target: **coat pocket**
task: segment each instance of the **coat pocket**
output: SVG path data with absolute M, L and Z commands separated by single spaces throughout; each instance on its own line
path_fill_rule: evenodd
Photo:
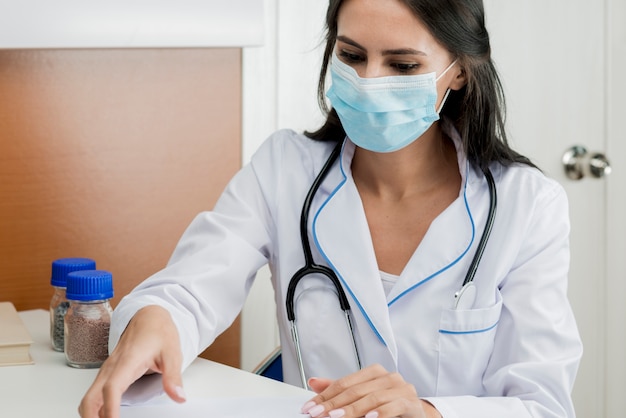
M 439 331 L 439 359 L 437 381 L 437 396 L 448 396 L 461 394 L 478 396 L 483 394 L 482 378 L 493 350 L 495 337 L 502 309 L 502 300 L 498 291 L 496 301 L 491 307 L 467 310 L 461 310 L 447 309 L 442 312 Z

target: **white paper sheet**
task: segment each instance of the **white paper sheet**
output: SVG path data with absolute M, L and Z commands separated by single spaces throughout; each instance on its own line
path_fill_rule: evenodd
M 168 399 L 161 398 L 146 404 L 122 407 L 120 412 L 121 418 L 168 418 L 172 417 L 183 418 L 209 418 L 213 417 L 226 418 L 299 418 L 308 417 L 308 414 L 301 414 L 300 411 L 303 404 L 310 399 L 310 395 L 306 394 L 302 396 L 280 397 L 254 397 L 190 399 L 182 404 L 178 404 Z
M 132 405 L 144 403 L 161 396 L 165 397 L 162 380 L 162 374 L 145 375 L 133 383 L 122 396 L 121 403 L 123 405 Z

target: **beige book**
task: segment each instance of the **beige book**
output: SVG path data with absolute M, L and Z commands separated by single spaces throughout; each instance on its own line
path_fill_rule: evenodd
M 32 338 L 29 333 L 14 306 L 11 302 L 0 302 L 0 366 L 30 364 L 34 363 L 30 354 L 30 346 L 33 342 Z

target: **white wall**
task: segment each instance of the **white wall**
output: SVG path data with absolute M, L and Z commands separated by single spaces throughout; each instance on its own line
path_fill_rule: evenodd
M 254 152 L 265 138 L 277 129 L 288 128 L 298 131 L 314 129 L 324 120 L 318 108 L 316 92 L 323 45 L 323 23 L 328 1 L 292 0 L 265 0 L 265 42 L 263 47 L 244 48 L 243 57 L 243 164 L 247 163 Z M 272 350 L 279 344 L 277 327 L 275 319 L 275 307 L 268 269 L 264 268 L 259 273 L 242 314 L 242 369 L 251 370 Z

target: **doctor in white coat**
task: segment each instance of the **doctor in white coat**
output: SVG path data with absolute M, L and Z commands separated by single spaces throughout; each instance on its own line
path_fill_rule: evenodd
M 327 18 L 328 37 L 321 79 L 330 71 L 330 89 L 320 86 L 333 108 L 321 130 L 305 135 L 286 130 L 275 133 L 232 180 L 213 210 L 199 214 L 184 234 L 167 267 L 136 287 L 115 309 L 111 331 L 111 353 L 79 407 L 82 417 L 118 417 L 120 396 L 129 385 L 147 371 L 162 372 L 165 390 L 175 401 L 185 401 L 180 372 L 238 316 L 258 268 L 270 263 L 280 326 L 285 381 L 300 386 L 302 378 L 318 394 L 303 406 L 302 412 L 312 417 L 495 417 L 574 417 L 570 394 L 583 348 L 566 294 L 569 259 L 567 198 L 561 187 L 506 145 L 500 84 L 492 62 L 481 0 L 330 0 Z M 294 344 L 285 305 L 291 277 L 304 265 L 307 247 L 314 263 L 330 268 L 339 281 L 339 291 L 323 274 L 306 275 L 296 286 L 292 301 L 300 344 Z M 457 297 L 493 215 L 491 233 L 463 304 Z M 303 201 L 326 162 L 330 165 L 305 211 L 307 215 L 305 243 L 299 235 Z M 349 328 L 338 303 L 338 292 L 344 292 L 351 308 Z M 335 162 L 328 159 L 335 148 L 339 153 Z M 497 191 L 490 192 L 490 176 Z

